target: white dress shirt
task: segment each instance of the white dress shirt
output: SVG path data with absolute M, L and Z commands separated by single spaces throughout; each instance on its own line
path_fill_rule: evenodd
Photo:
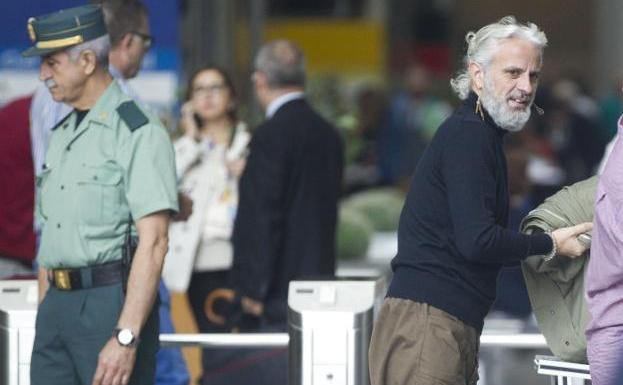
M 300 91 L 296 91 L 294 92 L 290 92 L 282 95 L 278 97 L 269 104 L 266 110 L 266 118 L 268 119 L 272 118 L 278 109 L 287 103 L 293 100 L 300 99 L 304 98 L 304 93 Z

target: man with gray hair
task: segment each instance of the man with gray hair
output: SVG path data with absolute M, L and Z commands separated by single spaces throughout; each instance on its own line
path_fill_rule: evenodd
M 140 0 L 90 0 L 91 3 L 101 5 L 110 43 L 108 55 L 108 70 L 122 91 L 142 107 L 146 107 L 142 102 L 133 88 L 127 82 L 137 76 L 145 54 L 152 47 L 153 39 L 150 34 L 148 10 Z M 45 84 L 41 83 L 37 88 L 33 97 L 30 113 L 33 162 L 36 174 L 41 173 L 45 155 L 52 129 L 73 110 L 71 105 L 55 101 Z M 189 375 L 179 348 L 170 347 L 158 350 L 156 372 L 156 385 L 178 385 L 188 383 Z M 162 281 L 159 288 L 160 333 L 175 333 L 170 313 L 170 294 Z M 184 220 L 191 206 L 186 195 L 179 193 L 180 212 L 174 219 Z
M 170 214 L 178 210 L 173 149 L 166 130 L 157 119 L 146 112 L 124 93 L 108 71 L 109 39 L 100 5 L 85 5 L 29 19 L 28 29 L 33 46 L 24 52 L 23 56 L 41 56 L 40 79 L 44 82 L 55 101 L 68 104 L 74 109 L 52 129 L 49 146 L 37 184 L 40 191 L 36 206 L 36 215 L 42 226 L 40 246 L 37 256 L 39 267 L 39 303 L 31 365 L 31 384 L 153 384 L 158 343 L 158 309 L 155 305 L 161 269 L 168 245 L 167 231 Z
M 548 40 L 535 24 L 521 24 L 509 16 L 466 35 L 467 51 L 463 70 L 451 83 L 463 103 L 439 128 L 418 164 L 401 216 L 398 233 L 398 253 L 392 262 L 393 278 L 374 328 L 369 355 L 372 385 L 391 384 L 443 385 L 476 384 L 479 341 L 484 319 L 495 297 L 497 276 L 501 267 L 507 263 L 522 260 L 531 255 L 541 255 L 546 261 L 558 255 L 578 258 L 587 248 L 575 239 L 580 234 L 590 230 L 592 224 L 586 223 L 545 233 L 526 235 L 507 229 L 509 202 L 506 164 L 502 143 L 506 132 L 521 130 L 530 116 L 542 62 L 542 52 Z
M 250 147 L 250 153 L 240 181 L 238 211 L 233 230 L 233 249 L 232 283 L 240 301 L 241 309 L 236 326 L 242 331 L 285 331 L 288 287 L 290 281 L 304 276 L 333 275 L 335 267 L 335 231 L 343 165 L 343 143 L 337 131 L 308 105 L 304 94 L 305 76 L 305 64 L 303 51 L 290 41 L 276 40 L 261 47 L 255 59 L 254 86 L 259 102 L 266 112 L 267 120 L 256 128 Z M 278 372 L 270 371 L 266 358 L 279 359 L 274 355 L 258 353 L 257 360 L 248 359 L 246 363 L 256 362 L 256 372 L 246 369 L 230 375 L 245 375 L 255 383 L 277 384 L 286 382 L 284 364 Z M 286 350 L 279 354 L 285 364 Z M 216 378 L 210 378 L 211 383 L 218 383 Z
M 141 1 L 98 0 L 93 2 L 101 5 L 110 41 L 110 47 L 108 57 L 108 70 L 124 92 L 136 101 L 140 102 L 135 92 L 128 84 L 128 80 L 134 78 L 138 73 L 144 56 L 154 41 L 150 34 L 147 10 Z M 40 173 L 48 143 L 51 130 L 56 124 L 72 110 L 71 106 L 53 100 L 47 88 L 42 83 L 36 90 L 33 98 L 31 112 L 31 135 L 33 139 L 33 156 L 35 172 Z

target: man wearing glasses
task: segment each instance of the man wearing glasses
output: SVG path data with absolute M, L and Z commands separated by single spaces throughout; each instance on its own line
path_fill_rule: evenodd
M 139 1 L 131 2 L 122 2 L 118 4 L 104 1 L 103 8 L 106 22 L 111 42 L 111 50 L 109 55 L 110 69 L 115 78 L 121 78 L 125 80 L 133 78 L 138 74 L 143 58 L 145 54 L 153 44 L 153 39 L 149 32 L 149 26 L 146 8 Z

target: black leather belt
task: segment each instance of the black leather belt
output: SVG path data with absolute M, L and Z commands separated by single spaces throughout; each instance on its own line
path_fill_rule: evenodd
M 90 288 L 110 285 L 122 282 L 124 277 L 124 264 L 120 261 L 110 263 L 79 268 L 65 269 L 53 269 L 48 271 L 48 280 L 51 285 L 61 290 L 66 290 L 66 291 Z

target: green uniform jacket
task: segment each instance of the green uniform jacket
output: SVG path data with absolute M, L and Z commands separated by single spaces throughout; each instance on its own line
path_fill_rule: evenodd
M 41 266 L 46 268 L 81 267 L 119 260 L 130 213 L 135 220 L 161 210 L 178 211 L 174 155 L 172 145 L 167 132 L 158 119 L 143 110 L 123 92 L 114 80 L 76 128 L 76 111 L 72 112 L 53 129 L 43 171 L 37 181 L 39 191 L 36 210 L 38 219 L 42 224 L 41 242 L 37 258 Z
M 551 351 L 558 357 L 567 361 L 587 363 L 585 329 L 590 318 L 584 296 L 584 272 L 588 262 L 588 251 L 587 255 L 574 259 L 558 256 L 546 263 L 541 256 L 533 256 L 526 259 L 521 264 L 531 303 L 540 329 L 544 336 Z M 531 233 L 535 227 L 547 231 L 591 221 L 593 220 L 597 180 L 596 176 L 564 188 L 531 212 L 522 222 L 521 231 Z M 582 243 L 590 244 L 590 235 L 584 233 L 578 238 Z

